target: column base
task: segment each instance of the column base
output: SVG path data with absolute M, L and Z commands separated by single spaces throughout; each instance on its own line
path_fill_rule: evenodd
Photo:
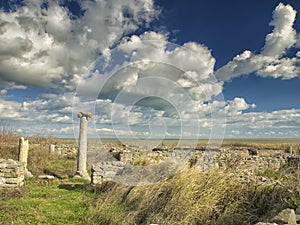
M 88 171 L 77 171 L 74 177 L 75 178 L 82 178 L 86 180 L 91 181 L 91 178 L 87 172 Z
M 25 178 L 29 178 L 33 177 L 32 173 L 26 169 L 23 173 Z

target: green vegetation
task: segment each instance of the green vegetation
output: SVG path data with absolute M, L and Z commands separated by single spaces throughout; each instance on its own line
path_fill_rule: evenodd
M 79 179 L 69 178 L 75 174 L 76 164 L 76 159 L 49 154 L 48 149 L 39 145 L 34 145 L 34 140 L 38 140 L 38 138 L 31 141 L 28 168 L 36 177 L 27 180 L 24 188 L 13 190 L 0 190 L 0 224 L 73 224 L 124 225 L 157 223 L 161 225 L 192 224 L 225 225 L 244 224 L 254 224 L 259 221 L 267 221 L 284 208 L 300 208 L 300 173 L 299 169 L 285 168 L 279 171 L 267 170 L 258 172 L 252 176 L 248 176 L 227 170 L 214 170 L 200 173 L 196 168 L 190 168 L 180 171 L 171 178 L 152 185 L 131 187 L 113 183 L 107 182 L 100 186 L 92 186 Z M 10 158 L 17 159 L 17 145 L 15 138 L 12 142 L 0 147 L 0 158 Z M 54 181 L 38 180 L 37 175 L 44 173 L 53 174 L 57 177 Z
M 177 174 L 172 178 L 153 185 L 145 186 L 130 187 L 119 184 L 108 182 L 100 186 L 94 187 L 79 180 L 70 179 L 66 180 L 57 180 L 53 182 L 41 181 L 35 178 L 26 181 L 26 187 L 22 190 L 17 191 L 8 197 L 2 192 L 0 203 L 0 224 L 106 224 L 148 224 L 153 223 L 164 224 L 254 224 L 261 220 L 266 221 L 278 212 L 286 207 L 295 208 L 300 208 L 300 171 L 295 172 L 283 171 L 264 171 L 259 174 L 270 181 L 260 183 L 258 179 L 247 180 L 242 179 L 238 176 L 225 171 L 219 171 L 200 173 L 194 169 L 190 169 Z
M 0 224 L 80 224 L 84 223 L 85 218 L 89 216 L 87 204 L 91 198 L 92 194 L 83 190 L 83 185 L 79 186 L 79 188 L 74 184 L 59 184 L 55 183 L 50 185 L 46 183 L 39 183 L 35 180 L 29 180 L 25 188 L 23 195 L 1 201 L 0 218 Z

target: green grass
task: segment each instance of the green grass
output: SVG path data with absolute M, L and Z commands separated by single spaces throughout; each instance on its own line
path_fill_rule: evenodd
M 54 183 L 49 185 L 45 183 L 40 183 L 34 180 L 28 181 L 27 182 L 23 196 L 0 201 L 1 208 L 0 209 L 0 224 L 18 224 L 22 225 L 27 224 L 85 224 L 85 220 L 91 216 L 87 206 L 94 194 L 85 190 L 83 185 L 77 185 L 73 183 L 65 184 Z

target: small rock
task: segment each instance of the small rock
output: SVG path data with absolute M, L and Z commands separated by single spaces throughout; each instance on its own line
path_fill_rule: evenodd
M 39 174 L 38 179 L 51 180 L 55 179 L 55 177 L 51 175 L 40 175 Z
M 274 217 L 271 221 L 272 222 L 276 223 L 280 225 L 285 224 L 293 225 L 297 224 L 296 219 L 295 211 L 292 209 L 283 209 L 278 215 Z

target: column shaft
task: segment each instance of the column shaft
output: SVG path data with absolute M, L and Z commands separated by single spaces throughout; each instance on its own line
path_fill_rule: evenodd
M 28 140 L 24 140 L 24 139 L 22 136 L 19 141 L 19 155 L 18 159 L 20 162 L 24 162 L 25 170 L 27 169 L 27 163 L 28 155 L 28 151 L 29 147 Z
M 87 152 L 87 118 L 84 116 L 80 118 L 80 124 L 79 141 L 78 158 L 77 171 L 87 172 L 86 171 Z

